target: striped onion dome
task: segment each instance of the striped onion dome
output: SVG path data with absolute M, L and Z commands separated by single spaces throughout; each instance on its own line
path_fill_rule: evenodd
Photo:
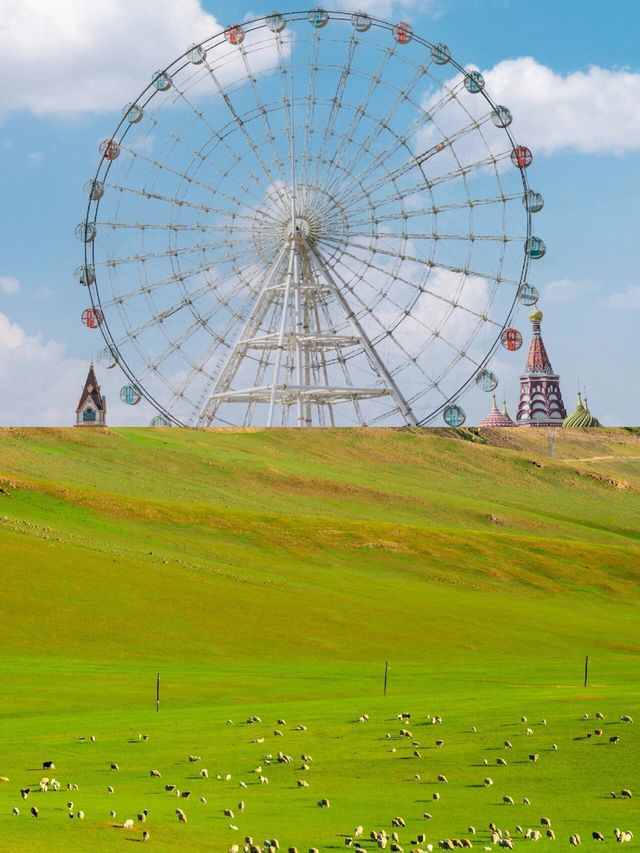
M 492 409 L 478 425 L 478 427 L 484 428 L 503 427 L 514 427 L 518 425 L 510 418 L 507 412 L 506 401 L 504 402 L 502 412 L 498 409 L 495 395 L 492 396 Z
M 563 422 L 563 427 L 570 428 L 580 428 L 601 427 L 600 422 L 590 413 L 586 399 L 583 405 L 582 397 L 578 391 L 578 403 L 575 409 Z

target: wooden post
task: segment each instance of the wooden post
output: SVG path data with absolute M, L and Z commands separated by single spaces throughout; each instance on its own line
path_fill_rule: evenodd
M 585 687 L 587 686 L 588 678 L 588 676 L 589 656 L 587 655 L 585 659 L 584 681 L 584 687 Z
M 385 662 L 384 684 L 384 691 L 383 695 L 386 697 L 387 693 L 387 689 L 388 667 L 388 661 Z
M 157 674 L 156 693 L 156 711 L 159 712 L 160 702 L 160 673 Z

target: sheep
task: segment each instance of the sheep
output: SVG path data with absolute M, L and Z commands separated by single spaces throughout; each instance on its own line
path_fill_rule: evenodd
M 302 761 L 306 763 L 309 762 L 313 761 L 312 757 L 310 755 L 306 754 L 302 754 L 300 757 Z
M 620 721 L 623 723 L 632 723 L 633 721 L 632 717 L 629 715 L 625 715 L 620 716 Z
M 206 798 L 204 796 L 200 796 L 199 800 L 200 804 L 205 805 L 207 802 Z
M 276 728 L 273 732 L 273 735 L 276 736 L 283 737 L 283 733 L 281 730 L 277 729 Z
M 189 755 L 188 759 L 190 763 L 194 763 L 198 762 L 202 760 L 200 756 L 194 755 Z
M 476 833 L 476 828 L 473 826 L 471 825 L 467 827 L 467 832 L 472 835 L 475 835 Z
M 117 816 L 115 810 L 110 810 L 109 814 L 110 816 L 110 818 L 114 818 Z
M 26 800 L 29 794 L 31 789 L 29 788 L 24 788 L 20 790 L 21 796 L 23 800 Z
M 507 848 L 512 850 L 514 846 L 513 840 L 510 838 L 501 838 L 498 842 L 499 847 Z
M 604 837 L 603 834 L 598 831 L 593 831 L 592 834 L 592 840 L 597 841 L 604 841 Z
M 322 808 L 328 808 L 330 807 L 330 803 L 328 799 L 324 798 L 323 798 L 317 802 L 317 807 Z
M 503 801 L 503 804 L 508 804 L 513 805 L 514 801 L 512 797 L 507 795 L 506 795 L 502 797 Z
M 15 816 L 19 816 L 20 813 L 19 808 L 14 806 L 12 810 L 12 814 Z
M 146 809 L 141 812 L 137 814 L 137 820 L 142 823 L 146 822 L 147 816 L 148 813 Z
M 243 781 L 240 781 L 239 783 L 239 787 L 242 788 L 246 789 L 247 788 L 247 784 Z
M 609 737 L 609 743 L 610 743 L 614 744 L 619 742 L 620 740 L 620 736 L 616 735 L 614 735 Z
M 547 828 L 546 833 L 546 837 L 550 840 L 555 840 L 555 834 L 552 828 Z
M 175 785 L 171 784 L 165 784 L 164 789 L 165 787 L 165 791 L 171 793 L 175 791 L 176 787 Z
M 632 798 L 632 794 L 630 790 L 628 789 L 622 789 L 620 793 L 621 797 L 624 798 Z
M 123 826 L 124 829 L 133 829 L 134 825 L 134 823 L 133 819 L 128 819 L 124 821 Z
M 143 842 L 147 842 L 149 839 L 150 835 L 148 831 L 146 829 L 144 832 L 143 830 L 142 838 Z
M 439 774 L 437 777 L 437 781 L 441 783 L 447 784 L 448 782 L 447 777 L 443 774 Z
M 119 771 L 119 765 L 116 763 L 111 763 L 110 768 L 113 771 Z
M 438 848 L 446 850 L 454 850 L 454 845 L 452 839 L 443 839 L 438 842 Z
M 509 740 L 505 740 L 504 743 L 504 747 L 508 749 L 512 749 L 512 745 L 510 741 Z
M 596 712 L 595 717 L 596 719 L 600 720 L 604 720 L 604 715 L 600 712 Z
M 307 788 L 309 787 L 309 783 L 305 780 L 297 780 L 297 786 L 300 788 Z
M 578 834 L 574 834 L 569 837 L 569 843 L 573 846 L 577 846 L 581 844 L 581 840 L 579 835 Z
M 526 730 L 526 735 L 533 735 L 533 728 L 532 730 L 529 726 Z
M 157 770 L 152 770 L 154 769 L 150 770 L 150 777 L 156 778 L 160 778 L 161 776 L 161 772 Z
M 300 724 L 295 727 L 294 731 L 306 731 L 307 729 L 306 725 Z
M 444 740 L 440 739 L 439 739 L 435 741 L 435 746 L 438 747 L 442 747 L 444 744 Z
M 191 791 L 184 791 L 180 793 L 180 797 L 185 799 L 190 797 L 191 795 Z
M 432 799 L 437 801 L 438 800 L 440 799 L 440 795 L 438 792 L 434 792 L 432 795 Z
M 80 810 L 77 813 L 77 818 L 80 820 L 84 820 L 85 815 L 84 811 Z
M 593 730 L 595 731 L 593 732 L 594 736 L 598 737 L 602 736 L 603 732 L 603 730 L 599 728 Z
M 185 814 L 182 810 L 176 808 L 176 812 L 179 822 L 187 824 L 187 818 Z
M 234 813 L 232 809 L 225 808 L 223 811 L 224 816 L 231 819 L 234 819 Z
M 527 717 L 523 715 L 522 714 L 520 722 L 525 723 L 527 722 Z
M 108 786 L 107 789 L 107 793 L 112 794 L 114 793 L 114 789 L 113 786 Z
M 432 819 L 432 815 L 430 813 L 426 812 L 424 813 L 423 814 L 423 819 L 427 820 L 431 820 Z
M 499 766 L 507 766 L 507 761 L 504 759 L 500 757 L 499 756 L 496 760 L 496 764 Z
M 268 778 L 262 775 L 261 774 L 258 778 L 259 783 L 264 785 L 269 783 L 269 782 Z
M 555 743 L 552 744 L 552 749 L 553 751 L 557 751 L 558 749 L 558 745 Z
M 53 761 L 44 761 L 42 764 L 42 769 L 51 770 L 56 770 L 55 765 Z
M 529 761 L 534 762 L 534 763 L 538 761 L 539 755 L 540 754 L 532 753 L 534 754 L 529 754 Z
M 551 825 L 551 821 L 550 819 L 546 817 L 542 817 L 540 820 L 540 824 L 543 826 L 550 827 Z
M 528 806 L 529 804 L 530 806 L 530 802 L 529 798 L 525 797 L 523 797 L 523 804 Z

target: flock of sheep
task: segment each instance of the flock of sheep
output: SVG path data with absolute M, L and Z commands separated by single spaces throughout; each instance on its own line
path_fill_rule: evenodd
M 387 849 L 393 853 L 432 853 L 433 849 L 452 850 L 480 844 L 487 853 L 495 847 L 512 850 L 520 842 L 556 841 L 556 835 L 551 816 L 537 816 L 528 797 L 515 798 L 510 792 L 500 795 L 494 818 L 484 826 L 468 825 L 462 837 L 433 838 L 428 831 L 433 812 L 421 810 L 421 815 L 390 815 L 378 825 L 365 829 L 363 824 L 345 828 L 337 842 L 355 853 Z M 307 728 L 304 724 L 289 728 L 282 717 L 272 726 L 264 724 L 260 716 L 252 715 L 237 727 L 256 749 L 257 763 L 236 780 L 230 773 L 212 773 L 212 779 L 229 783 L 224 791 L 239 790 L 241 799 L 236 798 L 218 811 L 227 822 L 230 835 L 241 835 L 241 840 L 229 840 L 225 848 L 230 853 L 276 853 L 282 849 L 294 853 L 313 853 L 336 845 L 336 837 L 325 840 L 325 847 L 309 847 L 304 850 L 282 844 L 276 837 L 260 840 L 244 832 L 250 825 L 251 789 L 253 785 L 269 785 L 269 775 L 279 766 L 287 767 L 288 781 L 299 789 L 314 788 L 313 756 L 301 750 Z M 411 760 L 414 783 L 423 783 L 423 751 L 433 749 L 432 757 L 445 754 L 449 737 L 439 733 L 446 730 L 442 716 L 424 715 L 413 723 L 421 727 L 419 737 L 411 731 L 412 714 L 406 711 L 397 715 L 396 727 L 387 719 L 385 733 L 376 732 L 376 740 L 386 743 L 388 752 Z M 59 796 L 52 802 L 52 793 L 67 792 L 66 810 L 69 820 L 106 821 L 106 815 L 89 815 L 73 801 L 82 799 L 82 790 L 76 781 L 59 782 L 52 774 L 57 771 L 54 761 L 42 761 L 43 774 L 38 782 L 16 788 L 16 798 L 23 800 L 11 806 L 14 819 L 28 814 L 37 819 L 60 812 Z M 205 782 L 211 776 L 200 755 L 190 754 L 182 759 L 198 773 L 187 780 L 188 788 L 178 780 L 166 781 L 162 769 L 151 767 L 145 773 L 150 779 L 163 781 L 146 792 L 174 798 L 180 804 L 173 810 L 178 824 L 187 824 L 189 809 L 207 807 Z M 153 823 L 152 812 L 145 807 L 133 815 L 118 816 L 115 809 L 108 809 L 109 819 L 113 828 L 139 832 L 137 839 L 147 843 L 152 836 L 146 822 Z M 604 715 L 598 711 L 594 728 L 585 713 L 584 722 L 589 729 L 574 740 L 599 739 L 620 756 L 620 733 L 604 736 Z M 633 830 L 616 828 L 607 832 L 595 827 L 590 832 L 591 842 L 633 842 Z M 482 757 L 484 767 L 507 768 L 514 748 L 512 740 L 504 739 L 500 745 L 501 755 L 494 759 Z M 435 805 L 443 796 L 449 783 L 446 773 L 437 773 L 429 766 L 429 778 L 435 780 L 428 796 Z M 297 732 L 295 756 L 267 746 L 285 737 L 286 732 Z M 512 805 L 530 806 L 530 825 L 511 823 Z M 108 764 L 113 783 L 105 787 L 105 794 L 115 795 L 120 764 L 114 761 Z M 633 800 L 631 787 L 607 793 L 612 799 Z M 523 715 L 520 719 L 522 743 L 535 732 Z M 573 847 L 581 844 L 580 833 L 574 832 L 558 837 Z M 535 765 L 541 753 L 522 749 L 522 759 Z M 425 827 L 419 832 L 407 830 L 407 819 L 415 823 L 417 816 Z M 314 798 L 316 808 L 327 809 L 332 805 L 326 796 Z M 486 774 L 477 786 L 489 788 L 494 785 L 493 777 Z M 363 714 L 354 722 L 363 726 L 370 726 L 369 715 Z M 622 725 L 633 724 L 632 716 L 625 714 L 618 719 Z M 427 725 L 439 727 L 437 738 L 429 735 Z M 508 776 L 505 771 L 499 770 L 502 785 Z M 0 776 L 0 782 L 11 784 L 10 777 Z M 550 751 L 558 751 L 558 743 L 547 746 Z M 140 734 L 138 740 L 146 742 L 150 736 Z M 548 726 L 543 718 L 536 727 Z M 234 726 L 233 721 L 227 720 L 226 726 Z

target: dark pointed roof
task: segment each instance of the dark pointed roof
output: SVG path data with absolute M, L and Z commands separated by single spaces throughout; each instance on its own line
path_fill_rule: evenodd
M 541 322 L 544 316 L 538 308 L 529 317 L 533 325 L 533 335 L 525 368 L 525 374 L 555 375 L 543 341 L 541 335 Z
M 95 406 L 97 411 L 103 411 L 105 407 L 103 398 L 100 391 L 100 387 L 97 382 L 94 370 L 93 363 L 90 363 L 88 372 L 83 391 L 80 398 L 76 412 L 80 410 L 89 397 Z

